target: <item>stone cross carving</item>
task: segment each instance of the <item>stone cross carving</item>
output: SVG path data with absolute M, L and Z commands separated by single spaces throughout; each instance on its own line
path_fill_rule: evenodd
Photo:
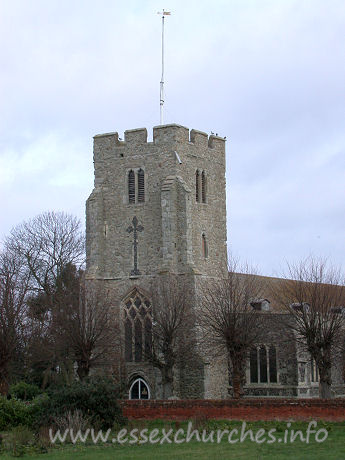
M 139 270 L 138 269 L 137 257 L 138 239 L 138 232 L 142 232 L 145 228 L 141 225 L 138 225 L 138 220 L 136 216 L 133 217 L 132 224 L 134 225 L 127 227 L 127 232 L 129 233 L 133 232 L 133 238 L 134 258 L 134 267 L 130 274 L 131 276 L 135 275 L 139 275 L 141 274 Z

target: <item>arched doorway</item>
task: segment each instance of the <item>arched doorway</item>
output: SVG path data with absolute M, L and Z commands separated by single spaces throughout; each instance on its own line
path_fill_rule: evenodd
M 141 378 L 136 378 L 130 387 L 129 392 L 129 399 L 150 399 L 150 390 L 148 384 Z

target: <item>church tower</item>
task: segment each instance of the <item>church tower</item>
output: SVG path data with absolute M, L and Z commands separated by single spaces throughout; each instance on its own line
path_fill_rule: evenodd
M 227 262 L 226 232 L 225 149 L 225 139 L 218 137 L 174 124 L 153 127 L 153 142 L 147 142 L 147 129 L 134 129 L 125 132 L 124 141 L 120 140 L 117 133 L 100 134 L 94 137 L 94 167 L 95 175 L 94 188 L 86 204 L 87 279 L 101 281 L 111 293 L 114 310 L 123 324 L 126 344 L 125 357 L 128 379 L 128 388 L 152 397 L 160 398 L 159 372 L 141 359 L 142 355 L 131 338 L 135 333 L 144 334 L 144 322 L 149 316 L 149 287 L 154 279 L 165 273 L 188 275 L 194 287 L 198 277 L 216 277 L 220 266 Z M 202 362 L 199 367 L 199 383 L 190 386 L 194 394 L 185 393 L 185 397 L 204 397 Z M 144 335 L 141 342 L 145 342 Z

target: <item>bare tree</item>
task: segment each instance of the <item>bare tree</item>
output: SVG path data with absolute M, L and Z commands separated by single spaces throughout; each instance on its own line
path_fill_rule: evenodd
M 16 257 L 8 251 L 4 251 L 0 256 L 0 392 L 6 394 L 8 390 L 9 378 L 9 368 L 15 357 L 17 351 L 24 339 L 26 322 L 26 305 L 25 301 L 28 290 L 30 275 L 23 264 L 21 259 Z
M 166 274 L 154 282 L 151 292 L 151 301 L 153 314 L 152 329 L 152 341 L 151 346 L 146 347 L 145 356 L 151 363 L 161 371 L 163 391 L 163 399 L 173 395 L 175 391 L 174 384 L 175 384 L 174 371 L 175 366 L 183 361 L 188 361 L 188 357 L 193 349 L 195 337 L 195 323 L 194 314 L 191 301 L 192 297 L 191 287 L 184 275 Z
M 321 398 L 328 398 L 332 397 L 331 386 L 332 382 L 331 373 L 332 366 L 341 361 L 339 354 L 343 354 L 345 323 L 344 307 L 345 303 L 345 295 L 344 278 L 340 270 L 329 265 L 325 260 L 310 257 L 296 264 L 289 264 L 287 276 L 272 285 L 274 299 L 281 304 L 290 314 L 285 326 L 293 331 L 296 339 L 302 346 L 306 348 L 316 363 L 319 373 L 319 394 Z
M 31 288 L 37 291 L 44 291 L 49 297 L 54 291 L 59 277 L 67 264 L 72 264 L 79 267 L 83 264 L 85 256 L 85 248 L 84 236 L 80 229 L 80 223 L 78 219 L 72 216 L 62 212 L 46 212 L 30 220 L 19 225 L 12 230 L 10 235 L 5 241 L 5 246 L 19 257 L 21 257 L 29 269 L 31 274 Z
M 27 336 L 27 356 L 30 363 L 39 363 L 46 366 L 45 373 L 49 373 L 58 368 L 70 368 L 70 353 L 66 341 L 62 337 L 65 333 L 57 321 L 63 300 L 67 294 L 63 281 L 64 276 L 70 267 L 82 267 L 84 260 L 84 236 L 80 229 L 80 223 L 77 218 L 62 212 L 46 212 L 15 227 L 5 241 L 5 247 L 8 252 L 25 267 L 29 275 L 25 301 L 27 305 L 27 315 L 26 322 L 29 327 L 30 332 Z M 57 347 L 58 342 L 65 345 L 62 347 Z
M 47 295 L 42 293 L 37 297 L 30 300 L 31 308 L 38 319 L 32 328 L 31 347 L 31 355 L 34 362 L 46 363 L 46 368 L 44 372 L 47 376 L 54 377 L 57 369 L 64 374 L 64 381 L 73 379 L 73 363 L 77 365 L 76 372 L 81 380 L 88 376 L 91 368 L 110 360 L 110 356 L 119 337 L 117 326 L 115 322 L 108 296 L 97 282 L 86 282 L 83 271 L 78 269 L 72 264 L 67 264 L 56 280 L 55 290 L 49 296 L 50 311 L 41 308 L 41 303 L 45 304 Z M 44 351 L 41 350 L 44 343 Z
M 245 383 L 245 374 L 248 355 L 251 348 L 259 342 L 262 336 L 263 314 L 253 309 L 250 303 L 260 297 L 262 288 L 260 278 L 253 273 L 249 266 L 230 259 L 228 270 L 221 273 L 217 278 L 205 280 L 201 287 L 201 292 L 199 302 L 199 322 L 202 333 L 202 341 L 209 354 L 216 356 L 227 356 L 229 379 L 232 383 L 234 398 L 243 397 L 243 387 Z
M 95 367 L 100 364 L 109 364 L 114 349 L 118 344 L 120 335 L 118 327 L 108 294 L 100 284 L 94 281 L 86 283 L 84 277 L 83 273 L 79 272 L 77 278 L 69 275 L 69 280 L 76 280 L 75 286 L 66 286 L 67 290 L 66 295 L 62 297 L 61 307 L 59 310 L 59 322 L 64 333 L 62 337 L 66 340 L 77 364 L 77 374 L 81 380 L 88 376 L 91 368 Z

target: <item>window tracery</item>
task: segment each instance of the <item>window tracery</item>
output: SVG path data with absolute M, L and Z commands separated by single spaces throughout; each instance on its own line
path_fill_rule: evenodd
M 125 341 L 125 360 L 131 362 L 133 361 L 138 362 L 145 361 L 151 350 L 152 342 L 152 310 L 150 302 L 140 293 L 136 290 L 132 294 L 124 303 L 124 319 Z

